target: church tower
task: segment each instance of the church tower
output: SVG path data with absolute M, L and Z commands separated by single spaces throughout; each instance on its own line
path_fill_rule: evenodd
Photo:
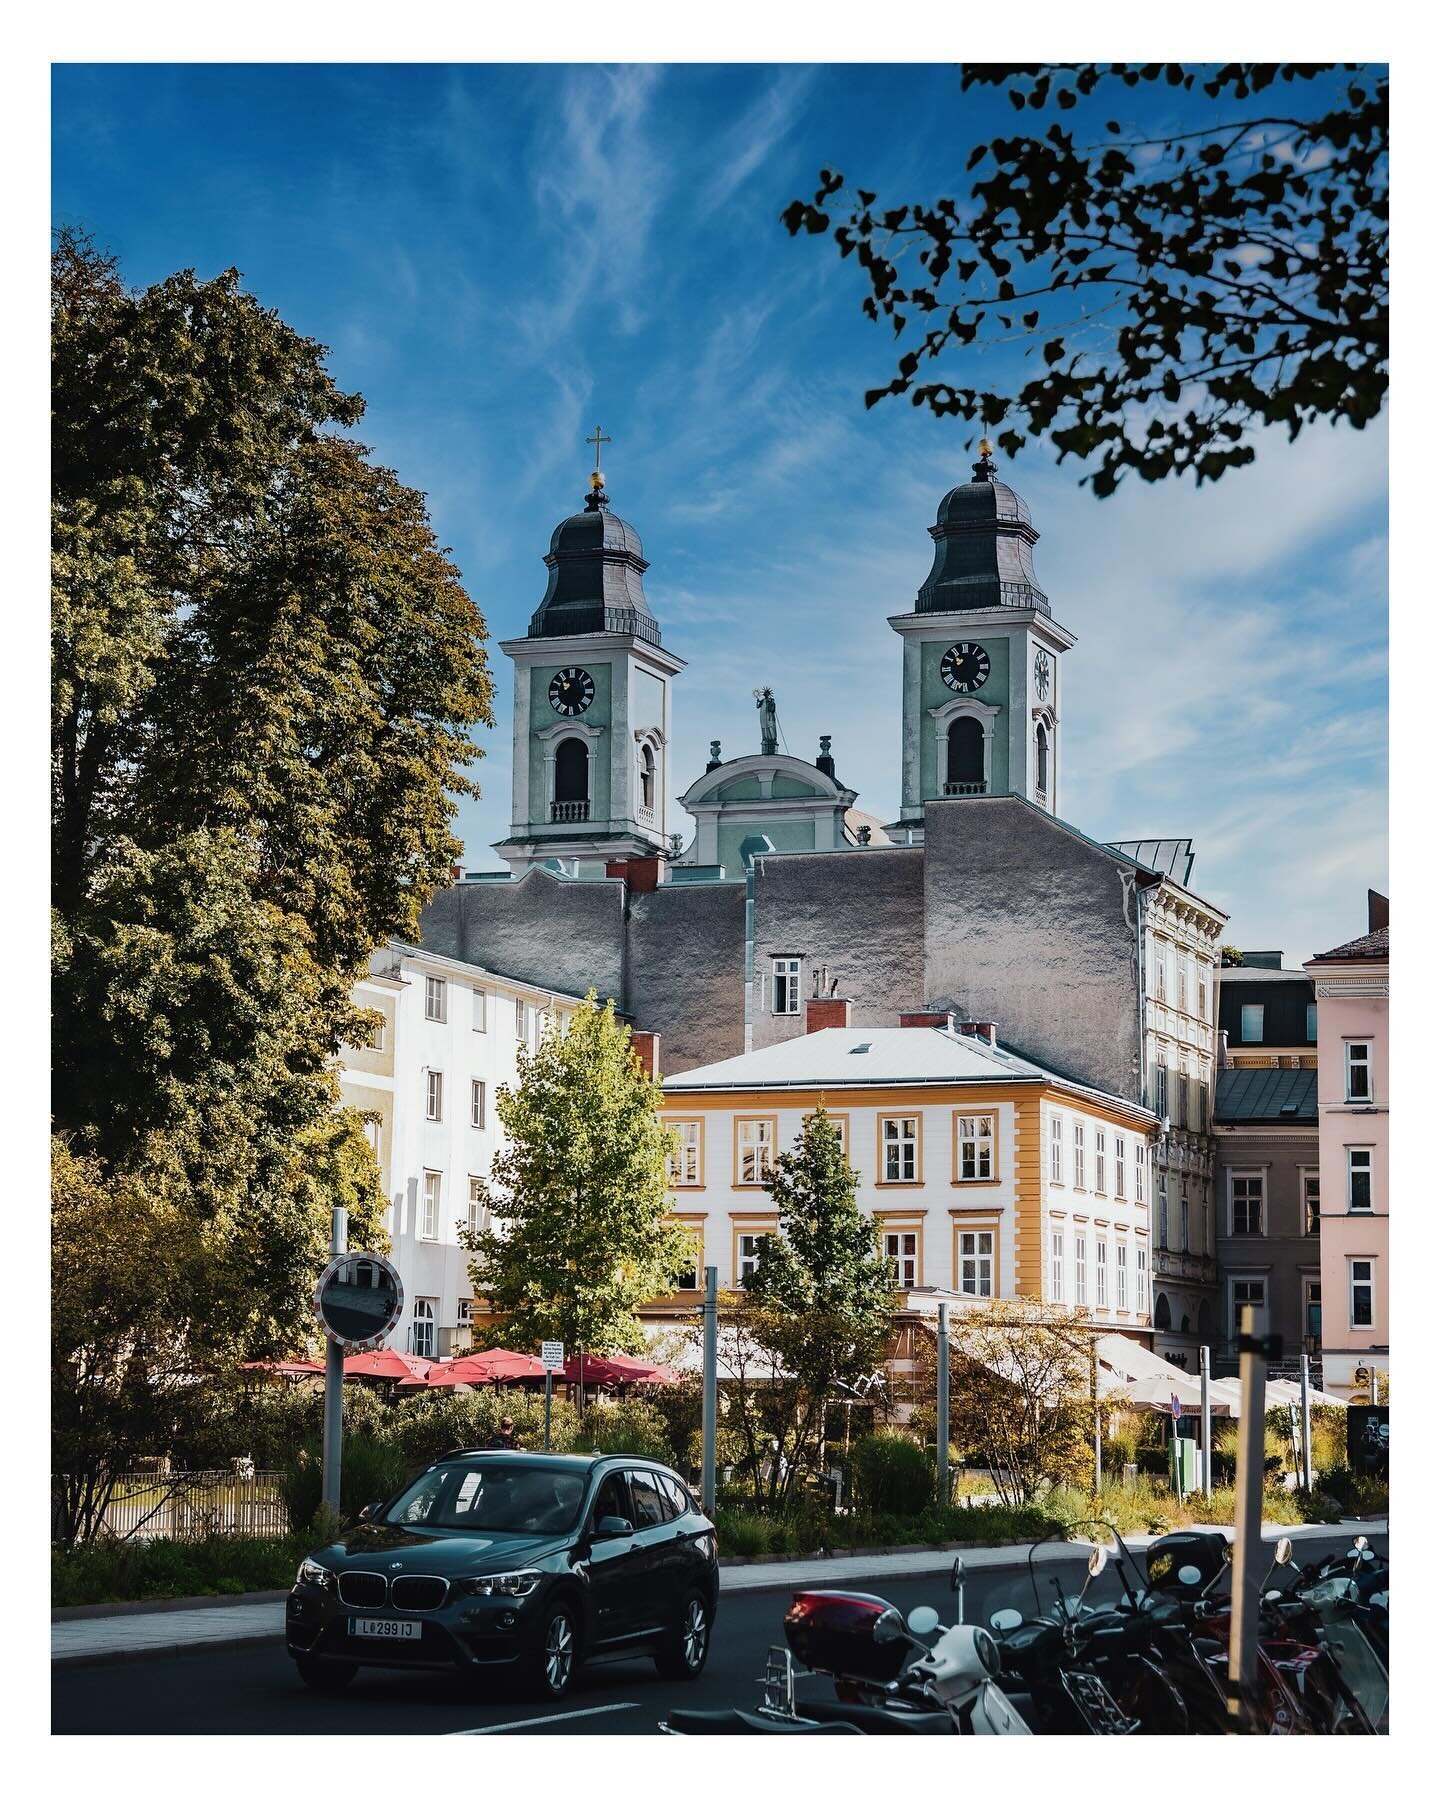
M 596 429 L 596 467 L 582 511 L 556 525 L 546 557 L 550 582 L 525 636 L 499 645 L 515 666 L 511 835 L 494 846 L 515 872 L 545 861 L 578 862 L 580 874 L 601 874 L 607 862 L 657 854 L 665 848 L 671 680 L 686 664 L 666 649 L 642 587 L 647 564 L 635 529 L 611 512 L 599 463 L 600 432 Z
M 935 543 L 934 562 L 913 611 L 888 619 L 903 641 L 902 808 L 896 835 L 919 840 L 927 801 L 996 793 L 1017 793 L 1054 815 L 1058 813 L 1061 704 L 1060 658 L 1076 639 L 1051 617 L 1049 600 L 1037 584 L 1031 554 L 1038 537 L 1025 501 L 998 478 L 985 440 L 971 480 L 945 494 L 930 534 Z

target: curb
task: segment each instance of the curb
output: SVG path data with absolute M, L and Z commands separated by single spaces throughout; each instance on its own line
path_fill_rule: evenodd
M 225 1609 L 261 1603 L 281 1602 L 288 1596 L 289 1588 L 238 1594 L 196 1595 L 170 1599 L 158 1599 L 51 1608 L 51 1623 L 100 1619 L 115 1616 L 135 1616 L 177 1612 L 195 1609 Z
M 51 1676 L 71 1670 L 84 1670 L 142 1661 L 188 1659 L 193 1656 L 218 1654 L 252 1648 L 263 1643 L 283 1645 L 283 1632 L 279 1635 L 273 1630 L 245 1635 L 189 1642 L 112 1648 L 51 1659 Z

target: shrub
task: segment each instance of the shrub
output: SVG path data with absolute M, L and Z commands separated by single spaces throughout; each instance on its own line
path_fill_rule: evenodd
M 1353 1474 L 1347 1467 L 1331 1468 L 1318 1475 L 1315 1483 L 1317 1491 L 1338 1503 L 1344 1516 L 1366 1516 L 1378 1513 L 1389 1513 L 1389 1483 L 1370 1476 Z
M 323 1476 L 319 1440 L 315 1439 L 299 1446 L 282 1460 L 277 1471 L 277 1481 L 290 1529 L 298 1534 L 311 1528 L 321 1503 L 323 1490 Z
M 52 1550 L 52 1602 L 56 1607 L 281 1589 L 290 1585 L 300 1560 L 318 1544 L 320 1536 L 306 1533 L 276 1538 L 211 1537 L 183 1542 L 166 1539 L 123 1543 L 105 1539 L 73 1551 Z
M 577 1441 L 577 1447 L 596 1452 L 638 1454 L 669 1463 L 671 1459 L 671 1442 L 665 1419 L 655 1407 L 642 1399 L 624 1399 L 612 1404 L 596 1404 L 587 1410 Z
M 851 1450 L 850 1477 L 857 1502 L 866 1510 L 910 1517 L 922 1511 L 934 1496 L 935 1474 L 930 1458 L 914 1439 L 901 1433 L 885 1431 L 866 1437 Z

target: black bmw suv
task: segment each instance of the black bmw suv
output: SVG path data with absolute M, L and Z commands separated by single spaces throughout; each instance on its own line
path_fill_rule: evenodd
M 542 1697 L 559 1698 L 569 1690 L 582 1661 L 648 1655 L 668 1678 L 695 1678 L 703 1670 L 709 1649 L 719 1587 L 715 1530 L 677 1474 L 658 1463 L 631 1456 L 583 1456 L 484 1450 L 456 1452 L 431 1465 L 392 1501 L 368 1508 L 357 1528 L 302 1562 L 286 1606 L 286 1646 L 307 1686 L 338 1691 L 363 1667 L 518 1670 Z

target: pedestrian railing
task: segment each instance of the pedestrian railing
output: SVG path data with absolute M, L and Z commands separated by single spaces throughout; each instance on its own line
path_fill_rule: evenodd
M 107 1507 L 102 1525 L 102 1534 L 119 1540 L 192 1539 L 218 1534 L 245 1537 L 270 1537 L 288 1533 L 289 1521 L 275 1472 L 253 1470 L 246 1462 L 229 1469 L 155 1473 L 139 1472 L 120 1481 Z

